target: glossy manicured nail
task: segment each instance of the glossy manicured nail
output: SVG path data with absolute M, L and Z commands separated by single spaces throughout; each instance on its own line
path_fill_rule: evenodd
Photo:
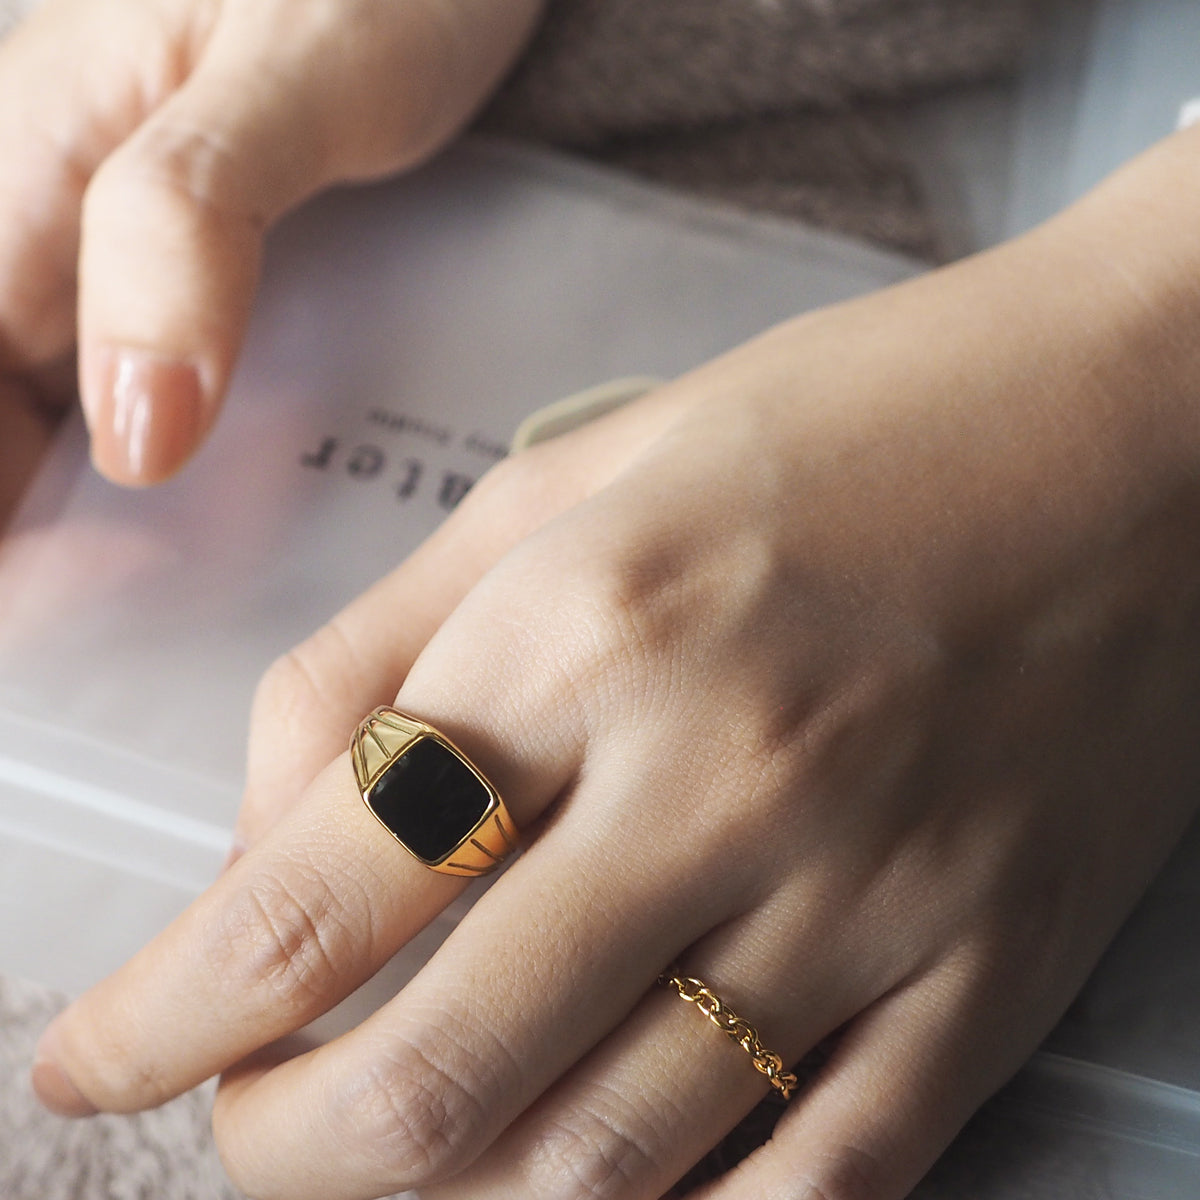
M 115 482 L 134 486 L 152 484 L 168 478 L 184 465 L 200 436 L 202 425 L 202 395 L 198 371 L 190 364 L 166 360 L 131 350 L 104 350 L 97 353 L 97 366 L 87 400 L 93 462 L 100 472 Z
M 95 1115 L 98 1110 L 78 1089 L 57 1060 L 57 1044 L 56 1023 L 52 1022 L 43 1035 L 35 1052 L 35 1058 L 31 1072 L 32 1087 L 42 1105 L 55 1114 L 66 1117 L 85 1117 Z

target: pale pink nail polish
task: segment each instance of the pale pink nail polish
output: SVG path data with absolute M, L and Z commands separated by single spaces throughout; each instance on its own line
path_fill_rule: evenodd
M 170 477 L 186 462 L 202 431 L 202 394 L 198 372 L 191 364 L 163 359 L 139 351 L 106 349 L 97 351 L 89 407 L 93 462 L 101 473 L 119 483 L 130 485 L 152 484 Z

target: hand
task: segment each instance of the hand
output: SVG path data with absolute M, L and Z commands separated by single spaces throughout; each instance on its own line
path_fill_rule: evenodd
M 0 48 L 0 371 L 27 373 L 67 354 L 78 332 L 80 386 L 98 469 L 122 484 L 154 483 L 178 471 L 213 424 L 237 357 L 257 281 L 263 234 L 279 215 L 326 184 L 381 176 L 411 166 L 441 145 L 468 119 L 518 52 L 542 0 L 343 0 L 339 4 L 233 0 L 46 0 Z
M 243 857 L 171 929 L 51 1026 L 34 1076 L 45 1099 L 65 1112 L 140 1109 L 225 1070 L 214 1126 L 230 1174 L 252 1196 L 340 1200 L 418 1186 L 426 1198 L 658 1197 L 767 1090 L 745 1055 L 654 980 L 672 962 L 707 981 L 789 1063 L 833 1034 L 833 1055 L 784 1115 L 771 1142 L 702 1193 L 706 1200 L 900 1200 L 975 1107 L 1013 1071 L 1057 1018 L 1192 814 L 1200 776 L 1193 712 L 1200 681 L 1200 486 L 1194 406 L 1195 342 L 1165 329 L 1145 291 L 1094 251 L 1109 214 L 1092 210 L 1003 250 L 876 296 L 785 325 L 611 418 L 500 466 L 423 549 L 268 676 L 256 706 Z M 345 754 L 328 764 L 362 714 L 398 691 L 397 705 L 443 728 L 499 785 L 528 845 L 408 988 L 343 1039 L 289 1060 L 272 1044 L 350 993 L 459 892 L 459 883 L 421 869 L 380 830 L 359 800 Z

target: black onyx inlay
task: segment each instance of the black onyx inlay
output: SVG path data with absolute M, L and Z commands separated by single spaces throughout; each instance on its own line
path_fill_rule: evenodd
M 473 830 L 488 810 L 490 799 L 488 790 L 457 754 L 434 739 L 424 737 L 415 742 L 383 773 L 370 792 L 369 805 L 383 823 L 420 858 L 431 863 L 439 862 Z

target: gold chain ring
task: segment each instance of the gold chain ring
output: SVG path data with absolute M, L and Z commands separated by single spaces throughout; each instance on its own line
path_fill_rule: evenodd
M 673 989 L 680 998 L 696 1006 L 717 1028 L 749 1054 L 756 1069 L 767 1078 L 771 1085 L 786 1101 L 798 1085 L 797 1075 L 784 1069 L 783 1061 L 779 1055 L 764 1048 L 754 1027 L 736 1014 L 701 980 L 672 973 L 661 976 L 659 982 Z

